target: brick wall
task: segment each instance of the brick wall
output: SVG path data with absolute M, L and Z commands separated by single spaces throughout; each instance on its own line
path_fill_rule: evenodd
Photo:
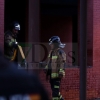
M 100 0 L 93 0 L 93 67 L 94 65 L 93 71 L 95 72 L 96 76 L 94 76 L 98 79 L 96 81 L 98 82 L 96 83 L 97 85 L 96 89 L 97 87 L 99 98 L 100 96 L 100 80 L 99 82 L 100 78 L 100 73 L 99 75 L 100 71 Z
M 95 68 L 93 69 L 97 70 L 95 71 L 100 70 L 100 66 L 99 68 L 100 64 L 99 62 L 100 60 L 100 0 L 92 0 L 94 1 L 93 4 L 94 2 L 93 13 L 93 38 L 94 36 L 93 41 L 93 47 L 94 45 L 93 50 L 93 56 L 94 56 L 93 60 L 94 66 Z
M 4 49 L 3 48 L 4 42 L 4 0 L 0 0 L 0 48 Z

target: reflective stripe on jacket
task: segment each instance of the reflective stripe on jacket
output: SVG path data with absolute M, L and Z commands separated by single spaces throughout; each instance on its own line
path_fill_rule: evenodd
M 51 78 L 58 78 L 59 76 L 59 74 L 63 76 L 64 78 L 65 74 L 65 67 L 66 59 L 66 55 L 64 51 L 62 49 L 58 48 L 58 49 L 54 51 L 52 50 L 49 52 L 47 66 L 44 68 L 47 69 L 49 71 L 50 68 L 51 70 Z M 51 55 L 52 52 L 52 57 Z M 50 67 L 49 68 L 49 66 L 50 66 Z

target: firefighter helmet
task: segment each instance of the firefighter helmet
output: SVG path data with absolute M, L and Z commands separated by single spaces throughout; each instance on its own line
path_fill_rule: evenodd
M 10 30 L 14 29 L 19 31 L 20 29 L 20 24 L 18 22 L 14 21 L 15 22 L 12 22 L 10 26 Z
M 60 43 L 60 38 L 58 36 L 54 36 L 49 39 L 49 44 L 56 43 Z
M 60 37 L 56 36 L 52 36 L 49 40 L 49 45 L 54 44 L 58 45 L 58 47 L 64 48 L 66 44 L 62 44 L 60 40 Z

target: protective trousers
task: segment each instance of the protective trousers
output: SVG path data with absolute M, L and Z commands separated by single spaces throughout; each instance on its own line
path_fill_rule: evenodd
M 50 79 L 51 88 L 52 92 L 52 100 L 64 100 L 62 97 L 62 96 L 59 91 L 60 91 L 60 87 L 61 79 L 57 78 L 59 79 Z

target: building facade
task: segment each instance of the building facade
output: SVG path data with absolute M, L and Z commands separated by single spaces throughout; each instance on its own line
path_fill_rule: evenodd
M 19 0 L 0 0 L 0 46 L 3 50 L 4 44 L 4 33 L 7 29 L 8 23 L 9 23 L 14 20 L 18 20 L 21 24 L 22 27 L 21 34 L 19 34 L 19 41 L 22 42 L 43 42 L 47 43 L 49 38 L 53 35 L 59 35 L 61 38 L 62 42 L 69 43 L 77 43 L 78 45 L 78 53 L 79 51 L 79 46 L 80 40 L 79 42 L 80 23 L 79 25 L 80 17 L 80 1 L 72 3 L 70 2 L 62 2 L 62 3 L 58 0 L 59 1 L 56 5 L 52 0 L 46 3 L 46 0 L 40 0 L 42 1 L 36 0 L 25 0 L 24 2 Z M 100 0 L 87 0 L 87 66 L 88 64 L 87 71 L 87 100 L 92 100 L 95 98 L 99 98 L 100 96 L 100 45 L 99 47 L 100 39 Z M 61 91 L 66 100 L 79 100 L 79 68 L 73 68 L 75 67 L 71 68 L 66 68 L 66 78 L 62 80 Z M 46 87 L 49 93 L 51 94 L 50 85 L 45 80 L 45 74 L 41 71 L 39 72 L 41 80 Z M 75 47 L 72 45 L 71 49 L 73 50 Z M 79 66 L 79 57 L 78 60 L 77 66 Z M 16 10 L 13 12 L 12 8 Z

